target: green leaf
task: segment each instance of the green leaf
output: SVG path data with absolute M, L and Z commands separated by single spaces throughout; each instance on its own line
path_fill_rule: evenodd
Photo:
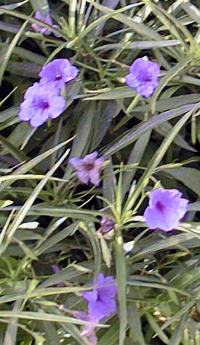
M 63 240 L 67 237 L 73 235 L 76 231 L 78 228 L 79 222 L 77 222 L 70 225 L 61 231 L 60 231 L 53 236 L 45 240 L 45 242 L 40 245 L 35 251 L 38 254 L 36 255 L 40 255 L 43 253 L 49 248 L 53 246 Z
M 94 255 L 94 267 L 95 275 L 98 275 L 101 271 L 102 257 L 101 253 L 101 249 L 99 241 L 97 236 L 96 235 L 96 230 L 93 223 L 92 222 L 88 223 L 79 222 L 79 227 L 81 231 L 84 235 L 87 235 L 87 237 L 89 240 L 91 244 Z
M 129 157 L 127 164 L 130 165 L 137 163 L 139 164 L 145 151 L 150 139 L 151 131 L 147 132 L 143 135 L 144 136 L 139 137 L 135 144 L 135 145 Z M 137 170 L 137 168 L 129 168 L 130 171 L 128 171 L 123 174 L 122 191 L 123 196 L 124 198 L 128 190 L 130 190 L 131 181 L 132 181 L 134 177 Z
M 28 159 L 26 155 L 13 144 L 7 139 L 5 138 L 1 135 L 0 136 L 0 140 L 1 144 L 5 147 L 8 152 L 11 153 L 14 158 L 20 162 L 24 161 Z
M 112 204 L 114 204 L 115 200 L 116 179 L 115 177 L 113 165 L 111 159 L 106 166 L 104 170 L 103 183 L 103 195 L 104 199 L 108 201 Z M 104 202 L 105 206 L 107 206 L 107 204 L 108 203 Z
M 164 344 L 168 344 L 169 342 L 169 340 L 167 336 L 164 332 L 159 326 L 155 319 L 150 313 L 146 313 L 146 316 L 149 323 L 152 329 L 158 336 L 162 341 Z
M 14 49 L 22 35 L 22 34 L 26 27 L 28 23 L 28 20 L 26 20 L 21 27 L 17 33 L 14 37 L 12 41 L 9 45 L 7 51 L 5 52 L 3 60 L 0 66 L 0 85 L 1 85 L 3 77 L 5 71 L 9 60 L 12 54 Z
M 163 171 L 184 184 L 184 185 L 190 189 L 200 197 L 200 171 L 194 168 L 184 167 L 178 167 L 180 168 L 172 169 L 164 169 Z
M 102 237 L 104 236 L 100 236 L 99 240 L 100 242 L 102 254 L 103 259 L 107 267 L 110 268 L 111 266 L 112 260 L 111 251 L 110 253 L 110 248 L 108 246 L 108 242 Z
M 30 0 L 30 2 L 32 6 L 35 11 L 38 10 L 44 15 L 48 14 L 49 10 L 49 7 L 48 0 Z
M 43 321 L 42 324 L 45 334 L 45 341 L 48 342 L 48 345 L 52 345 L 59 344 L 59 337 L 57 333 L 57 330 L 54 324 L 51 324 L 53 323 Z
M 19 107 L 18 106 L 15 106 L 11 107 L 5 110 L 0 112 L 0 123 L 1 123 L 13 117 L 16 117 L 18 115 L 19 111 Z
M 31 208 L 36 199 L 42 190 L 49 179 L 54 173 L 58 168 L 60 165 L 68 155 L 70 150 L 69 149 L 64 152 L 64 153 L 58 161 L 54 165 L 49 171 L 46 175 L 39 183 L 33 191 L 25 203 L 19 211 L 15 217 L 12 224 L 8 227 L 7 232 L 7 237 L 5 243 L 1 246 L 0 251 L 1 254 L 5 251 L 9 244 L 12 240 L 12 238 L 20 225 L 21 224 Z
M 186 324 L 186 322 L 185 317 L 184 317 L 174 331 L 171 338 L 170 339 L 169 344 L 167 345 L 177 345 L 181 344 L 183 334 Z
M 92 151 L 97 148 L 103 139 L 110 126 L 112 119 L 116 117 L 119 113 L 121 110 L 121 106 L 115 101 L 108 101 L 106 102 L 100 102 L 98 107 L 95 113 L 95 119 L 94 124 L 93 133 L 91 141 L 91 151 Z
M 135 32 L 139 34 L 140 35 L 142 35 L 151 39 L 158 40 L 162 40 L 162 36 L 160 35 L 154 30 L 150 28 L 144 24 L 143 23 L 139 23 L 132 18 L 123 14 L 118 14 L 117 11 L 115 11 L 107 7 L 103 6 L 96 2 L 94 2 L 91 0 L 90 1 L 94 7 L 104 13 L 111 14 L 111 18 L 112 17 L 116 20 L 122 23 L 126 26 L 133 30 L 133 32 Z M 136 7 L 139 5 L 137 4 L 133 4 L 132 7 Z M 124 7 L 124 10 L 128 9 Z
M 189 204 L 189 211 L 200 211 L 200 201 L 199 201 Z
M 114 322 L 109 328 L 98 341 L 98 345 L 114 345 L 118 344 L 119 329 L 118 324 L 115 319 Z
M 124 87 L 117 87 L 113 90 L 107 90 L 106 88 L 105 92 L 102 93 L 95 96 L 87 97 L 84 99 L 85 101 L 90 100 L 88 101 L 103 100 L 115 100 L 127 98 L 131 98 L 136 95 L 135 91 L 134 91 L 130 89 L 126 86 L 122 86 Z
M 23 1 L 7 5 L 0 6 L 0 10 L 2 7 L 2 9 L 6 9 L 15 10 L 17 8 L 22 6 L 30 0 L 25 0 Z
M 37 156 L 31 160 L 25 163 L 18 168 L 12 173 L 8 177 L 12 176 L 25 174 L 29 171 L 31 170 L 42 161 L 47 158 L 52 154 L 65 146 L 65 145 L 73 139 L 70 139 L 60 144 L 41 154 Z M 15 178 L 13 180 L 5 182 L 0 185 L 0 190 L 1 192 L 5 189 L 15 181 Z M 4 145 L 11 150 L 14 150 L 13 145 L 10 145 L 10 143 L 4 140 L 6 139 L 1 136 L 0 137 L 0 141 L 4 142 Z M 20 158 L 22 159 L 23 157 L 23 161 L 25 157 L 24 156 Z
M 185 113 L 195 108 L 195 104 L 191 104 L 179 108 L 168 111 L 152 117 L 148 120 L 139 125 L 137 128 L 132 129 L 120 138 L 117 139 L 116 143 L 112 144 L 111 144 L 110 148 L 105 149 L 104 153 L 108 155 L 111 155 L 118 151 L 134 142 L 134 141 L 148 131 L 161 124 L 169 120 L 184 114 Z
M 2 319 L 3 318 L 16 318 L 29 320 L 46 321 L 61 323 L 70 323 L 80 325 L 86 325 L 89 323 L 88 322 L 73 318 L 65 316 L 47 313 L 41 312 L 25 312 L 21 311 L 17 312 L 13 311 L 7 311 L 1 310 L 3 311 L 0 311 Z M 100 324 L 98 325 L 101 327 L 107 327 L 107 326 Z M 95 322 L 94 325 L 97 325 Z
M 148 165 L 147 168 L 142 176 L 139 181 L 134 191 L 134 196 L 130 196 L 125 207 L 125 210 L 130 210 L 133 206 L 140 194 L 148 183 L 151 176 L 154 174 L 155 170 L 160 163 L 171 144 L 176 136 L 183 126 L 191 116 L 193 112 L 188 112 L 180 119 L 165 138 L 162 143 L 153 156 Z
M 164 88 L 169 82 L 171 80 L 190 64 L 191 60 L 189 57 L 185 57 L 187 58 L 184 58 L 168 71 L 166 74 L 161 80 L 158 86 L 151 99 L 151 109 L 152 113 L 155 113 L 156 106 L 156 102 L 161 92 Z
M 7 328 L 4 339 L 3 344 L 6 345 L 12 345 L 16 344 L 17 338 L 17 333 L 18 327 L 17 320 L 18 322 L 17 318 L 13 318 L 10 322 Z M 16 301 L 15 301 L 13 309 L 14 312 L 19 312 L 22 306 L 22 300 L 18 300 Z
M 63 329 L 67 332 L 72 335 L 72 337 L 76 340 L 78 344 L 83 345 L 90 345 L 86 337 L 83 337 L 79 330 L 78 329 L 75 325 L 71 324 L 67 323 L 69 324 L 64 323 L 66 324 L 62 324 Z M 56 344 L 55 342 L 54 345 Z
M 146 245 L 145 248 L 141 249 L 139 249 L 137 254 L 134 255 L 134 260 L 140 258 L 145 257 L 146 255 L 155 253 L 160 251 L 165 250 L 169 248 L 176 248 L 177 246 L 186 244 L 188 241 L 194 238 L 194 235 L 190 234 L 178 234 L 180 235 L 171 236 L 166 242 L 166 239 L 165 238 L 161 240 L 153 241 L 154 243 L 150 245 Z
M 128 306 L 128 322 L 129 324 L 134 337 L 135 338 L 136 338 L 139 344 L 142 345 L 146 345 L 142 330 L 142 326 L 138 309 L 135 303 L 131 302 Z
M 161 112 L 177 108 L 181 106 L 199 102 L 199 94 L 195 93 L 191 94 L 183 94 L 179 96 L 170 97 L 172 96 L 170 95 L 166 95 L 164 98 L 162 92 L 162 98 L 156 101 L 156 110 L 157 112 Z M 149 112 L 151 109 L 151 105 L 149 104 L 144 104 L 146 105 L 142 105 L 135 107 L 134 111 L 137 112 L 142 112 L 140 113 Z M 167 89 L 168 92 L 171 89 Z
M 91 221 L 95 221 L 97 216 L 102 216 L 102 212 L 99 211 L 75 208 L 55 207 L 50 207 L 52 206 L 47 207 L 40 205 L 42 206 L 32 206 L 28 211 L 28 215 L 40 216 L 44 216 L 59 217 L 57 218 L 64 217 L 69 217 L 77 219 Z M 0 208 L 0 211 L 4 211 L 19 210 L 22 208 L 18 206 L 14 206 L 12 207 L 8 207 L 2 210 Z
M 72 146 L 69 159 L 72 157 L 80 157 L 87 149 L 88 148 L 91 134 L 93 121 L 95 116 L 95 104 L 93 104 L 89 107 L 86 105 L 83 112 L 80 115 L 80 116 L 75 134 L 75 138 Z M 72 171 L 72 166 L 68 164 L 64 177 L 65 179 L 69 178 L 70 175 Z
M 182 43 L 178 40 L 167 40 L 155 41 L 151 40 L 153 41 L 141 41 L 122 43 L 108 44 L 95 48 L 94 51 L 106 51 L 116 49 L 122 49 L 124 50 L 128 49 L 133 50 L 144 50 L 148 49 L 157 48 L 167 47 L 180 45 Z

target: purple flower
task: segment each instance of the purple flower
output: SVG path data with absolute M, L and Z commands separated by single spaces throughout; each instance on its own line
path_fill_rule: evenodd
M 50 119 L 53 119 L 59 116 L 64 111 L 65 107 L 65 99 L 58 95 L 58 90 L 52 87 L 46 88 L 38 83 L 35 83 L 33 86 L 28 88 L 24 96 L 24 100 L 20 106 L 19 119 L 23 121 L 29 121 L 32 127 L 38 127 Z
M 72 65 L 68 59 L 56 59 L 46 65 L 44 65 L 39 75 L 41 78 L 40 83 L 43 84 L 53 84 L 55 88 L 61 89 L 65 84 L 66 83 L 76 78 L 76 77 L 78 73 L 78 69 Z
M 100 185 L 100 173 L 105 160 L 103 157 L 97 158 L 98 154 L 96 151 L 92 153 L 87 155 L 83 158 L 79 158 L 75 157 L 70 159 L 69 162 L 73 167 L 76 171 L 76 174 L 80 182 L 84 184 L 88 184 L 90 182 L 96 186 Z
M 100 274 L 93 280 L 94 288 L 92 291 L 87 291 L 83 293 L 83 297 L 88 303 L 88 315 L 90 319 L 98 322 L 99 321 L 116 313 L 117 308 L 116 299 L 117 288 L 115 280 L 112 276 L 103 277 L 105 276 L 102 274 Z
M 163 189 L 159 188 L 154 190 L 149 193 L 149 205 L 146 209 L 144 213 L 144 218 L 147 224 L 150 229 L 155 229 L 157 228 L 165 231 L 169 231 L 178 227 L 180 221 L 183 217 L 187 211 L 188 207 L 188 200 L 181 198 L 182 194 L 178 190 L 174 189 Z
M 117 309 L 116 300 L 117 287 L 116 284 L 115 279 L 111 276 L 104 277 L 104 274 L 100 274 L 93 280 L 94 287 L 92 291 L 86 291 L 82 294 L 83 298 L 88 302 L 88 308 L 87 312 L 79 311 L 73 311 L 72 314 L 78 319 L 83 320 L 88 322 L 88 324 L 84 326 L 84 328 L 81 335 L 87 337 L 90 345 L 97 345 L 96 327 L 98 327 L 98 323 L 105 318 L 115 314 Z
M 52 271 L 56 274 L 60 272 L 60 268 L 59 267 L 57 264 L 54 264 L 50 267 L 52 267 Z
M 129 87 L 132 88 L 136 89 L 137 92 L 141 95 L 145 97 L 148 97 L 152 95 L 154 90 L 155 90 L 159 83 L 159 81 L 158 76 L 160 72 L 160 68 L 158 64 L 151 61 L 145 56 L 146 57 L 136 59 L 130 67 L 130 72 L 131 73 L 126 76 L 126 82 Z
M 106 217 L 102 217 L 101 222 L 100 221 L 101 226 L 99 230 L 100 230 L 101 233 L 106 233 L 110 231 L 114 228 L 114 224 L 116 223 L 112 222 L 114 221 Z
M 45 15 L 43 15 L 38 9 L 35 14 L 34 18 L 41 21 L 50 26 L 55 27 L 53 28 L 57 29 L 60 28 L 56 25 L 53 25 L 53 23 L 50 14 L 48 13 Z M 32 27 L 35 31 L 40 32 L 45 35 L 49 35 L 53 32 L 50 29 L 46 28 L 39 24 L 33 22 Z
M 83 332 L 82 330 L 81 335 L 87 337 L 90 345 L 97 345 L 97 337 L 95 331 L 96 326 L 94 324 L 95 321 L 91 319 L 89 315 L 85 312 L 81 311 L 75 311 L 77 312 L 73 312 L 73 314 L 77 319 L 81 320 L 86 321 L 89 323 L 91 323 L 84 327 Z

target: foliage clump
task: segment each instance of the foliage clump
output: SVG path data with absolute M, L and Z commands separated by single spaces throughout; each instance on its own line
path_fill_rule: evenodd
M 199 160 L 200 124 L 199 120 L 200 106 L 199 88 L 200 58 L 199 1 L 167 1 L 149 0 L 137 1 L 115 0 L 34 0 L 16 1 L 2 1 L 0 5 L 1 55 L 0 75 L 1 89 L 0 136 L 1 149 L 0 204 L 0 298 L 1 308 L 0 333 L 1 343 L 5 345 L 66 345 L 164 345 L 200 345 L 200 310 L 199 303 L 200 241 L 199 211 L 200 183 Z

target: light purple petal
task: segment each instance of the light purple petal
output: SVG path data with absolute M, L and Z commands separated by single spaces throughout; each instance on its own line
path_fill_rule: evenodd
M 38 113 L 30 119 L 30 125 L 35 128 L 36 128 L 40 126 L 45 123 L 48 119 L 48 114 L 46 113 L 40 114 L 42 113 Z
M 35 14 L 35 19 L 39 20 L 52 27 L 57 29 L 59 28 L 58 25 L 53 25 L 53 23 L 52 19 L 50 15 L 50 13 L 48 13 L 45 15 L 43 15 L 38 9 Z M 36 32 L 39 32 L 45 35 L 49 35 L 52 34 L 52 30 L 48 29 L 41 25 L 33 22 L 32 27 Z M 55 35 L 56 37 L 60 37 L 60 35 Z
M 87 185 L 89 183 L 90 179 L 89 175 L 88 174 L 88 173 L 83 170 L 84 171 L 77 171 L 76 174 L 80 182 Z
M 95 162 L 95 168 L 97 169 L 101 169 L 105 161 L 105 158 L 103 157 L 102 157 L 95 159 L 95 160 L 94 164 Z
M 65 101 L 63 97 L 59 96 L 57 90 L 51 86 L 48 88 L 43 85 L 39 83 L 35 83 L 32 87 L 28 88 L 24 96 L 24 100 L 20 106 L 19 119 L 25 121 L 31 120 L 30 121 L 31 126 L 36 127 L 40 126 L 49 119 L 58 117 L 64 111 L 65 107 Z
M 100 230 L 102 233 L 106 233 L 112 230 L 113 229 L 115 224 L 114 224 L 113 220 L 110 219 L 106 217 L 102 217 L 100 224 L 101 224 Z
M 149 204 L 151 207 L 155 207 L 158 201 L 162 203 L 163 203 L 163 205 L 174 208 L 175 207 L 180 204 L 182 204 L 182 201 L 187 199 L 182 199 L 182 193 L 175 189 L 165 189 L 159 188 L 150 192 L 149 197 Z
M 23 121 L 27 121 L 30 120 L 31 116 L 30 110 L 29 109 L 30 105 L 29 105 L 30 103 L 26 101 L 25 101 L 20 105 L 19 118 L 19 119 Z
M 52 97 L 49 102 L 50 106 L 50 115 L 49 117 L 53 119 L 58 117 L 64 111 L 66 104 L 66 102 L 64 98 L 60 96 L 55 96 L 57 97 Z
M 74 168 L 76 170 L 76 174 L 79 179 L 81 183 L 87 184 L 90 182 L 96 186 L 98 186 L 100 182 L 100 175 L 102 168 L 102 166 L 105 160 L 103 157 L 97 158 L 98 157 L 98 153 L 96 151 L 92 153 L 87 155 L 82 158 L 75 157 L 70 159 L 69 162 Z
M 88 328 L 85 328 L 85 331 L 84 329 L 82 333 L 83 337 L 85 335 L 88 339 L 90 345 L 97 345 L 97 338 L 94 328 L 92 331 L 91 328 L 88 332 Z
M 42 15 L 42 14 L 38 9 L 35 14 L 35 19 L 39 20 L 51 26 L 53 26 L 53 23 L 49 13 L 46 16 Z M 47 28 L 43 27 L 43 26 L 36 23 L 34 23 L 33 22 L 32 27 L 35 31 L 40 32 L 46 35 L 50 35 L 51 34 L 51 30 Z
M 88 313 L 81 311 L 76 311 L 71 313 L 78 319 L 85 321 L 89 321 L 89 317 Z
M 117 308 L 116 299 L 117 288 L 115 280 L 112 276 L 103 277 L 105 276 L 103 274 L 99 274 L 98 276 L 94 278 L 93 285 L 94 283 L 94 287 L 93 291 L 89 292 L 85 292 L 83 295 L 84 299 L 86 299 L 88 303 L 88 313 L 91 319 L 99 320 L 99 321 L 105 318 L 110 316 L 115 313 L 116 313 Z
M 77 170 L 82 169 L 83 164 L 82 163 L 82 159 L 75 157 L 74 158 L 70 158 L 69 161 L 69 162 L 73 167 L 74 168 Z
M 89 176 L 90 182 L 96 186 L 99 186 L 100 182 L 100 171 L 96 169 L 94 169 L 89 172 Z
M 97 339 L 95 331 L 95 327 L 96 328 L 92 323 L 98 323 L 98 321 L 91 319 L 88 313 L 81 311 L 72 312 L 74 313 L 72 314 L 78 319 L 85 321 L 91 322 L 91 324 L 86 325 L 81 333 L 81 335 L 87 337 L 90 345 L 97 345 Z
M 128 74 L 126 77 L 126 84 L 131 88 L 135 88 L 139 86 L 139 82 L 133 74 Z
M 41 79 L 41 84 L 52 84 L 58 89 L 60 89 L 64 87 L 65 83 L 71 80 L 75 79 L 78 73 L 78 69 L 72 65 L 68 59 L 55 59 L 43 67 L 39 75 Z
M 146 209 L 144 213 L 144 217 L 147 224 L 150 229 L 154 229 L 158 228 L 165 231 L 169 231 L 178 227 L 180 221 L 183 217 L 187 211 L 188 205 L 188 200 L 181 198 L 182 194 L 178 190 L 174 189 L 163 189 L 159 188 L 152 191 L 149 195 L 149 205 Z
M 177 228 L 179 221 L 176 216 L 174 216 L 165 211 L 164 213 L 159 212 L 157 209 L 148 207 L 145 211 L 144 216 L 145 220 L 147 224 L 150 229 L 161 229 L 165 231 L 170 231 Z
M 130 73 L 126 76 L 125 81 L 126 79 L 126 84 L 131 88 L 136 89 L 137 93 L 145 97 L 150 97 L 153 93 L 159 83 L 159 81 L 158 77 L 160 72 L 160 68 L 158 64 L 147 59 L 149 58 L 146 57 L 142 57 L 144 58 L 140 58 L 136 59 L 130 67 Z
M 87 301 L 89 302 L 92 301 L 96 302 L 98 295 L 97 296 L 97 291 L 95 290 L 91 291 L 86 291 L 82 293 L 83 298 Z
M 76 78 L 79 72 L 78 68 L 75 68 L 77 67 L 71 65 L 65 72 L 65 78 L 64 76 L 65 82 L 68 82 Z
M 91 318 L 95 319 L 100 321 L 101 320 L 112 315 L 112 314 L 116 313 L 117 307 L 116 302 L 114 299 L 100 300 L 100 299 L 96 302 L 92 302 L 94 301 L 89 302 L 88 307 L 88 312 Z
M 147 98 L 151 96 L 153 93 L 155 88 L 153 84 L 149 83 L 145 83 L 147 84 L 140 84 L 136 89 L 139 94 Z
M 119 0 L 104 0 L 103 2 L 103 6 L 110 7 L 108 8 L 114 9 L 117 5 L 119 2 Z
M 97 287 L 98 288 L 103 288 L 116 286 L 116 284 L 115 279 L 111 276 L 105 276 L 101 273 L 99 274 L 98 275 L 98 276 L 94 278 L 94 283 Z
M 85 156 L 82 160 L 83 163 L 86 164 L 94 164 L 96 159 L 98 155 L 98 154 L 95 150 L 94 152 Z

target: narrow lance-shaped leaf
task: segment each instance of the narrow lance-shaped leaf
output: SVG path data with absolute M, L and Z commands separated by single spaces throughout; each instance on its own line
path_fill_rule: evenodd
M 129 206 L 134 204 L 134 202 L 145 187 L 148 183 L 150 176 L 155 173 L 154 172 L 156 168 L 159 164 L 164 156 L 169 147 L 178 133 L 182 127 L 191 116 L 191 112 L 188 112 L 180 119 L 174 127 L 165 138 L 159 148 L 153 156 L 145 172 L 140 179 L 134 192 L 134 199 L 133 197 L 131 201 L 128 201 Z
M 1 256 L 4 251 L 5 251 L 13 237 L 19 226 L 23 221 L 34 202 L 44 187 L 48 180 L 54 173 L 67 156 L 68 155 L 70 150 L 68 148 L 58 161 L 50 170 L 46 175 L 44 179 L 42 179 L 25 203 L 16 216 L 13 222 L 7 231 L 7 238 L 5 242 L 0 249 Z
M 179 108 L 168 111 L 152 117 L 148 120 L 139 125 L 138 127 L 133 129 L 129 131 L 123 136 L 116 141 L 117 142 L 113 144 L 108 148 L 104 150 L 104 154 L 107 155 L 111 155 L 129 145 L 133 142 L 139 137 L 149 130 L 153 129 L 154 127 L 158 126 L 164 122 L 179 116 L 195 108 L 195 104 L 190 104 Z

